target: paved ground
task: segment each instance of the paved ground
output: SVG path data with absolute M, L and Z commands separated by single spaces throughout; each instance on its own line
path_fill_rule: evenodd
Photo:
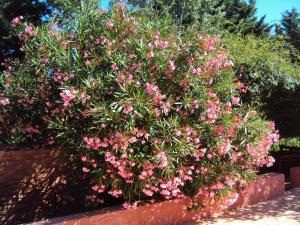
M 199 224 L 208 225 L 300 225 L 300 188 L 287 191 L 285 195 L 281 197 L 271 200 L 254 205 L 241 209 L 229 212 L 225 215 L 219 217 L 213 218 L 210 220 Z

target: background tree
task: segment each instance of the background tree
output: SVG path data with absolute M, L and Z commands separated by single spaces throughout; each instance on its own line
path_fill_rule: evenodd
M 151 9 L 162 15 L 167 15 L 174 19 L 179 23 L 185 26 L 193 25 L 197 24 L 201 30 L 207 31 L 211 33 L 219 33 L 223 30 L 233 33 L 239 33 L 243 35 L 251 34 L 255 34 L 256 36 L 267 35 L 273 27 L 264 22 L 265 17 L 264 16 L 258 19 L 255 15 L 257 10 L 256 5 L 256 1 L 252 0 L 249 2 L 242 0 L 180 0 L 182 1 L 174 0 L 130 0 L 129 2 L 135 6 Z
M 1 25 L 0 30 L 0 62 L 4 60 L 4 58 L 9 57 L 16 57 L 20 58 L 23 56 L 23 52 L 19 50 L 21 46 L 19 39 L 12 26 L 11 27 L 11 22 L 15 17 L 19 16 L 23 16 L 25 20 L 36 25 L 40 23 L 44 19 L 52 12 L 50 8 L 51 2 L 49 1 L 27 0 L 20 1 L 18 0 L 2 0 L 0 3 L 0 21 Z
M 290 46 L 290 52 L 294 62 L 300 62 L 299 58 L 300 46 L 300 14 L 295 7 L 293 9 L 289 11 L 285 11 L 285 12 L 282 16 L 281 24 L 276 30 L 277 39 L 278 38 L 282 38 L 288 43 L 294 47 L 292 49 Z
M 250 0 L 249 2 L 242 0 L 223 0 L 222 2 L 225 6 L 225 17 L 224 28 L 230 32 L 235 33 L 240 33 L 243 35 L 251 34 L 255 34 L 257 36 L 267 35 L 273 27 L 264 22 L 265 16 L 258 19 L 255 15 L 257 10 L 256 5 L 256 0 Z
M 286 40 L 293 45 L 296 49 L 300 50 L 300 15 L 297 11 L 296 8 L 294 8 L 290 11 L 286 11 L 283 15 L 283 17 L 281 21 L 282 25 L 282 29 L 283 31 L 286 35 Z

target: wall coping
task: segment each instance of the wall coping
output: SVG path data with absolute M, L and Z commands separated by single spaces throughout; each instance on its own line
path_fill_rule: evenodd
M 186 206 L 189 200 L 185 198 L 179 199 L 160 202 L 152 204 L 147 204 L 136 209 L 132 209 L 126 210 L 121 208 L 120 206 L 107 208 L 73 215 L 46 220 L 34 223 L 31 225 L 54 224 L 63 224 L 67 225 L 76 224 L 81 224 L 116 225 L 157 225 L 180 224 L 192 221 L 194 216 L 200 211 L 188 211 Z M 232 205 L 229 210 L 240 208 L 283 195 L 285 191 L 285 183 L 284 174 L 276 173 L 270 173 L 259 176 L 257 180 L 250 182 L 245 190 L 239 194 L 237 202 Z M 219 213 L 217 209 L 215 211 Z

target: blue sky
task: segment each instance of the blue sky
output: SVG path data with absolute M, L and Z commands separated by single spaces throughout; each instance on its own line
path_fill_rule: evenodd
M 257 12 L 257 16 L 260 17 L 264 15 L 266 15 L 266 17 L 265 21 L 269 23 L 279 23 L 280 19 L 281 19 L 281 15 L 284 11 L 292 9 L 294 7 L 298 9 L 299 12 L 300 10 L 300 0 L 257 0 L 257 8 L 258 8 Z
M 109 0 L 101 0 L 100 3 L 101 7 L 104 8 L 108 8 Z
M 275 23 L 280 21 L 281 17 L 281 15 L 284 11 L 292 9 L 292 7 L 294 7 L 298 9 L 299 12 L 300 10 L 300 0 L 257 0 L 257 9 L 258 7 L 257 16 L 260 17 L 266 14 L 266 18 L 265 21 L 269 23 Z M 100 5 L 104 8 L 107 8 L 109 0 L 102 0 Z

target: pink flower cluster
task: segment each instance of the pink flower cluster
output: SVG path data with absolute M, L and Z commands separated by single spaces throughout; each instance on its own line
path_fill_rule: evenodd
M 159 168 L 163 169 L 164 168 L 168 165 L 168 160 L 167 156 L 165 152 L 161 151 L 162 152 L 159 152 L 156 156 L 159 162 Z
M 83 139 L 85 143 L 86 148 L 89 149 L 98 150 L 100 148 L 107 148 L 109 143 L 107 138 L 106 140 L 105 138 L 102 142 L 98 137 L 94 137 L 90 138 L 86 136 Z
M 158 32 L 154 35 L 153 40 L 153 42 L 156 47 L 163 49 L 167 48 L 169 44 L 169 43 L 166 39 L 165 41 L 161 40 L 160 35 L 161 37 L 161 33 L 159 32 Z
M 228 57 L 227 53 L 224 52 L 218 53 L 215 58 L 209 59 L 204 62 L 202 73 L 207 76 L 210 76 L 218 71 L 219 71 L 224 68 L 230 68 L 235 65 L 234 64 L 231 60 L 228 60 Z
M 207 101 L 207 105 L 205 107 L 205 113 L 200 116 L 200 118 L 202 121 L 206 121 L 212 124 L 215 123 L 218 117 L 218 113 L 220 110 L 220 108 L 221 104 L 215 93 L 210 92 L 209 91 L 208 96 L 212 99 Z
M 122 196 L 122 190 L 118 189 L 114 189 L 116 190 L 109 191 L 108 194 L 112 195 L 113 197 L 118 198 Z
M 164 100 L 166 96 L 160 92 L 158 86 L 152 83 L 147 83 L 146 85 L 145 92 L 152 97 L 153 107 L 153 109 L 156 115 L 156 117 L 160 117 L 161 113 L 168 115 L 168 114 L 170 110 L 171 106 L 170 102 L 162 102 L 163 98 Z
M 203 38 L 202 43 L 203 50 L 206 52 L 213 52 L 217 50 L 217 45 L 219 42 L 219 37 L 213 37 L 207 36 Z
M 65 74 L 58 70 L 59 71 L 55 71 L 54 74 L 54 81 L 59 82 L 60 82 L 63 87 L 65 81 L 67 81 L 75 76 L 74 73 Z
M 184 183 L 181 178 L 177 177 L 174 177 L 174 179 L 169 181 L 165 183 L 161 183 L 160 186 L 160 194 L 166 198 L 164 199 L 169 199 L 171 198 L 178 197 L 181 193 L 180 189 L 178 189 L 184 185 Z
M 139 201 L 136 201 L 132 203 L 125 202 L 123 205 L 124 208 L 127 209 L 136 209 L 138 205 Z
M 13 27 L 16 27 L 21 24 L 21 23 L 24 18 L 23 16 L 18 16 L 20 17 L 15 17 L 12 21 L 11 23 Z
M 63 99 L 63 103 L 64 101 L 63 106 L 65 107 L 69 106 L 72 101 L 76 99 L 77 91 L 73 90 L 65 90 L 61 93 L 60 94 L 60 95 Z
M 7 98 L 1 98 L 0 101 L 0 105 L 5 106 L 9 104 L 10 102 L 11 101 Z
M 275 161 L 273 157 L 269 156 L 269 151 L 273 143 L 278 141 L 279 137 L 278 133 L 267 132 L 267 133 L 262 134 L 262 139 L 256 144 L 248 144 L 247 147 L 247 151 L 252 158 L 252 160 L 251 164 L 255 165 L 258 167 L 268 166 L 268 167 L 272 166 Z M 251 167 L 251 165 L 248 166 Z
M 127 159 L 125 155 L 122 156 L 121 159 L 117 159 L 111 152 L 106 152 L 105 155 L 105 161 L 113 166 L 113 168 L 117 169 L 117 173 L 127 182 L 125 183 L 131 183 L 133 182 L 132 178 L 134 174 L 131 172 L 130 171 L 131 167 L 132 167 L 136 164 Z M 111 169 L 110 171 L 109 169 L 108 173 L 112 173 Z
M 243 83 L 239 81 L 237 83 L 236 81 L 236 86 L 238 90 L 239 90 L 243 93 L 246 93 L 248 89 L 248 87 Z
M 36 36 L 37 34 L 37 32 L 35 28 L 32 24 L 28 24 L 30 25 L 26 26 L 25 30 L 19 33 L 18 35 L 20 39 L 21 40 L 25 43 L 27 43 L 29 40 L 30 39 Z

